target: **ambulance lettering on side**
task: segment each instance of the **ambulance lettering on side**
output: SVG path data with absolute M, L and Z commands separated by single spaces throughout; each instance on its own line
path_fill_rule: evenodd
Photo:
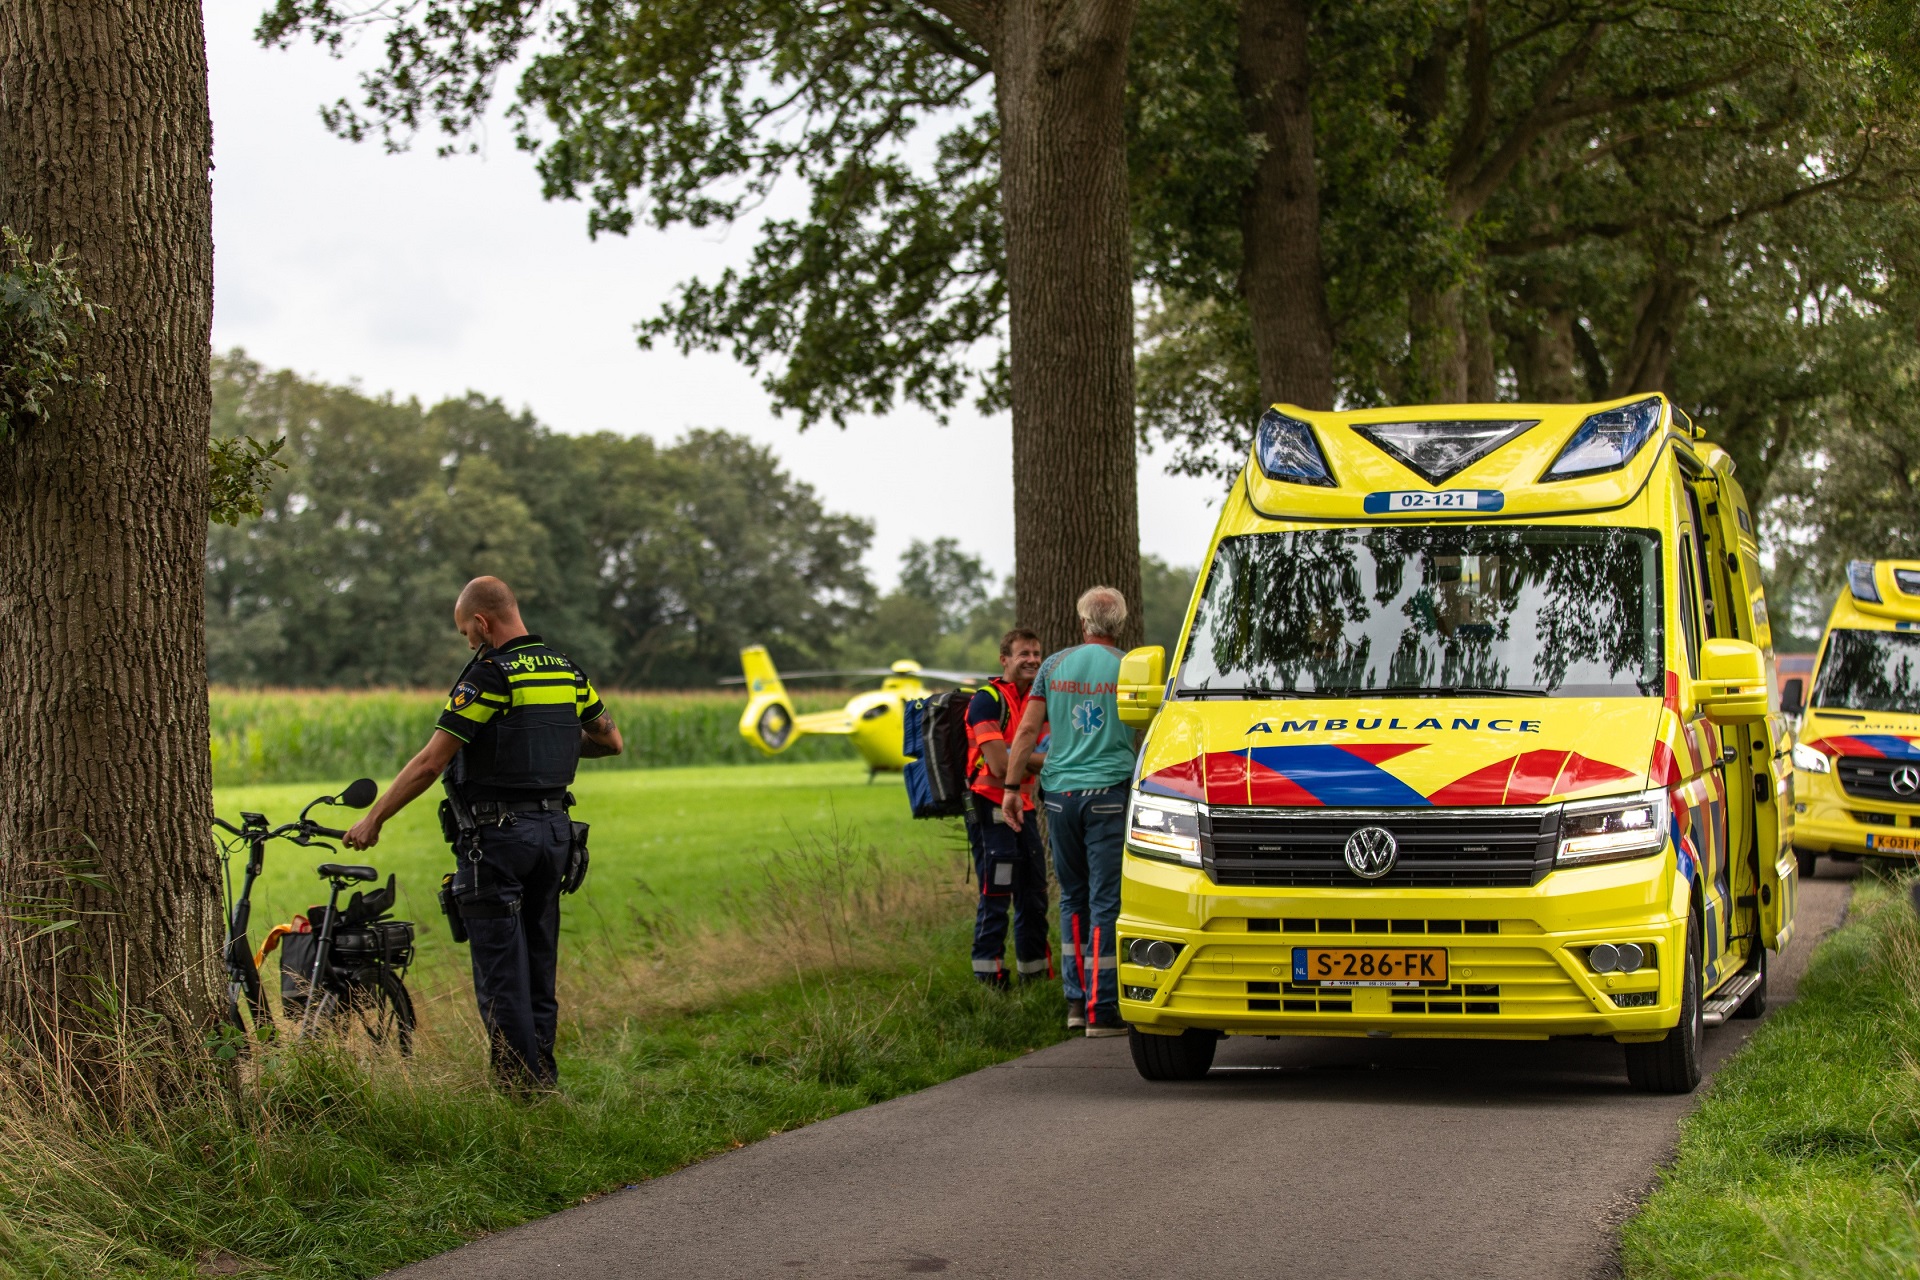
M 1624 1044 L 1628 1078 L 1647 1091 L 1691 1090 L 1706 1028 L 1765 1001 L 1766 954 L 1790 941 L 1796 885 L 1787 722 L 1773 697 L 1771 639 L 1749 509 L 1724 451 L 1704 441 L 1659 395 L 1596 405 L 1455 405 L 1318 413 L 1277 405 L 1262 418 L 1248 465 L 1225 504 L 1173 658 L 1153 647 L 1126 655 L 1116 696 L 1123 722 L 1148 727 L 1129 811 L 1120 923 L 1122 1004 L 1138 1069 L 1153 1080 L 1204 1075 L 1219 1035 L 1480 1036 L 1608 1035 Z

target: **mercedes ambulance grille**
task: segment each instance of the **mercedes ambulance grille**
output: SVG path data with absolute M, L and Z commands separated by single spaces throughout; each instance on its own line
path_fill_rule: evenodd
M 1836 773 L 1846 793 L 1860 798 L 1920 805 L 1920 786 L 1909 786 L 1902 792 L 1899 784 L 1910 780 L 1896 776 L 1903 770 L 1912 770 L 1920 777 L 1920 761 L 1899 760 L 1874 757 L 1840 757 L 1836 762 Z
M 1552 868 L 1557 842 L 1559 806 L 1489 809 L 1436 808 L 1347 810 L 1214 807 L 1203 830 L 1203 866 L 1216 884 L 1267 887 L 1508 887 L 1536 885 Z M 1355 829 L 1375 825 L 1393 832 L 1399 851 L 1394 867 L 1380 879 L 1366 881 L 1354 875 L 1345 861 L 1345 845 Z

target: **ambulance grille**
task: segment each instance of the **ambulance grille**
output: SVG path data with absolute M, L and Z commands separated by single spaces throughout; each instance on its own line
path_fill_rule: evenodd
M 1552 868 L 1558 829 L 1559 806 L 1470 809 L 1437 808 L 1356 810 L 1247 808 L 1212 806 L 1206 823 L 1203 865 L 1215 884 L 1262 887 L 1522 887 L 1537 884 Z M 1374 881 L 1355 876 L 1345 863 L 1345 843 L 1356 830 L 1369 825 L 1392 831 L 1399 848 L 1396 864 L 1388 874 Z
M 1862 798 L 1908 804 L 1920 804 L 1920 791 L 1910 788 L 1904 793 L 1897 791 L 1893 784 L 1894 775 L 1902 769 L 1920 767 L 1920 761 L 1896 760 L 1874 757 L 1840 757 L 1836 763 L 1836 772 L 1843 788 L 1850 795 Z

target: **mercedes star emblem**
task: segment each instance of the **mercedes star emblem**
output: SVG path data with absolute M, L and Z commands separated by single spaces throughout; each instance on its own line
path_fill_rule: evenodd
M 1352 872 L 1362 879 L 1375 880 L 1388 874 L 1396 864 L 1398 851 L 1396 839 L 1389 830 L 1376 826 L 1357 829 L 1348 839 L 1345 845 L 1345 861 Z M 1916 784 L 1920 784 L 1920 776 L 1916 776 Z
M 1910 796 L 1920 789 L 1920 768 L 1910 765 L 1897 768 L 1891 776 L 1891 787 L 1896 794 L 1903 796 Z

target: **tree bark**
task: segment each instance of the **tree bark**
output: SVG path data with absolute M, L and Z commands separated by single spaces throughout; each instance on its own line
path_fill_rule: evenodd
M 100 884 L 69 880 L 71 928 L 33 942 L 18 919 L 0 918 L 0 1034 L 97 1062 L 111 1054 L 121 1019 L 106 991 L 132 1010 L 150 1011 L 178 1049 L 199 1046 L 218 1003 L 219 869 L 210 837 L 211 790 L 203 623 L 207 523 L 211 284 L 210 136 L 204 32 L 199 0 L 12 0 L 0 18 L 0 221 L 33 238 L 37 257 L 65 245 L 89 297 L 109 307 L 76 347 L 85 370 L 106 376 L 102 395 L 75 394 L 48 423 L 28 422 L 12 442 L 0 442 L 0 771 L 0 895 L 12 899 L 61 877 L 48 861 L 88 863 Z
M 1241 288 L 1248 306 L 1263 402 L 1288 402 L 1309 409 L 1332 409 L 1334 401 L 1332 326 L 1324 290 L 1312 111 L 1308 0 L 1243 0 L 1240 11 L 1237 82 L 1249 131 L 1265 145 L 1245 202 L 1242 217 L 1243 261 Z
M 1455 286 L 1438 293 L 1415 286 L 1409 293 L 1410 378 L 1407 390 L 1410 400 L 1417 403 L 1448 404 L 1465 402 L 1468 396 L 1468 350 L 1463 311 L 1463 286 Z
M 1127 597 L 1131 619 L 1122 645 L 1138 642 L 1140 600 L 1137 470 L 1134 410 L 1132 274 L 1123 116 L 1127 47 L 1136 7 L 1133 0 L 1005 0 L 993 25 L 991 48 L 1001 132 L 1001 182 L 1006 244 L 1014 479 L 1017 614 L 1051 649 L 1077 642 L 1081 636 L 1073 604 L 1081 592 L 1095 584 L 1116 587 Z

